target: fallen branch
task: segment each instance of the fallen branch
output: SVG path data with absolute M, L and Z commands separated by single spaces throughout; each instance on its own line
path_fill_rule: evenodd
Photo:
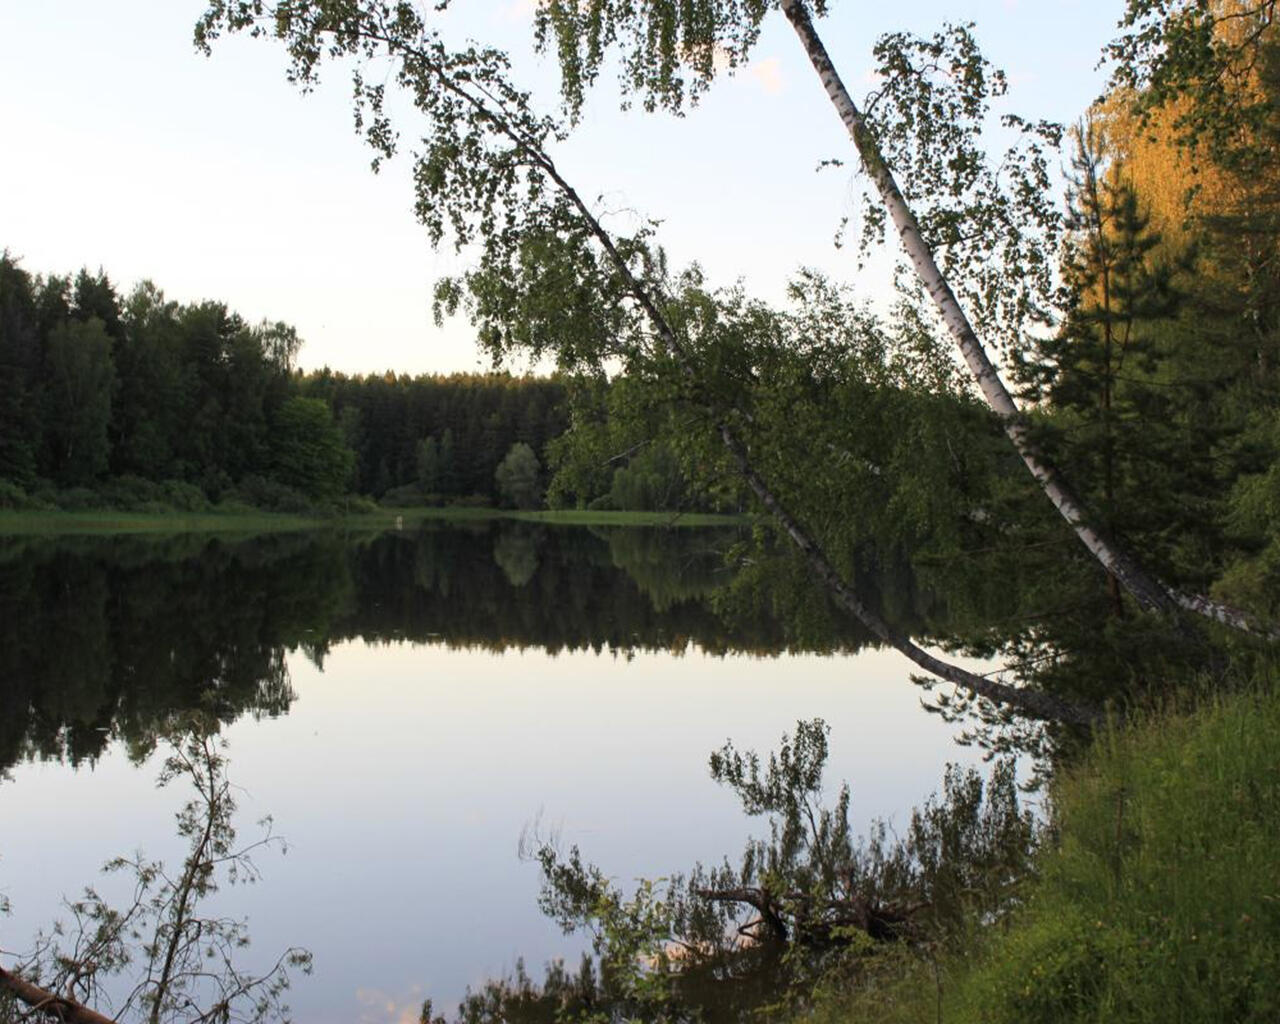
M 32 1009 L 64 1024 L 118 1024 L 115 1020 L 69 998 L 58 995 L 29 982 L 12 972 L 0 968 L 0 990 L 7 990 L 23 1003 Z

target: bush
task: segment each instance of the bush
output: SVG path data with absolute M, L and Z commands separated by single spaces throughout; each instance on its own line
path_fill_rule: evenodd
M 162 501 L 162 490 L 157 484 L 135 475 L 126 475 L 109 479 L 102 484 L 99 492 L 105 507 L 126 511 L 141 511 L 144 506 Z
M 310 515 L 314 513 L 314 508 L 310 499 L 303 493 L 285 484 L 260 476 L 252 475 L 244 478 L 230 495 L 234 499 L 239 499 L 260 510 L 297 515 Z
M 1006 932 L 993 936 L 988 951 L 960 988 L 965 1012 L 947 1014 L 948 1021 L 979 1020 L 993 1024 L 1037 1022 L 1268 1022 L 1280 1019 L 1280 902 L 1276 898 L 1276 836 L 1280 834 L 1280 698 L 1246 694 L 1214 703 L 1189 716 L 1167 715 L 1101 734 L 1084 762 L 1064 774 L 1055 785 L 1055 817 L 1060 839 L 1042 858 L 1040 880 Z
M 160 486 L 161 500 L 175 510 L 189 512 L 207 511 L 210 506 L 208 498 L 200 488 L 192 484 L 178 480 L 166 480 Z
M 218 501 L 235 491 L 230 476 L 223 469 L 208 467 L 201 473 L 198 485 L 204 494 L 212 501 Z
M 385 507 L 418 507 L 425 503 L 424 495 L 417 484 L 409 484 L 388 489 L 382 496 L 379 503 Z
M 28 495 L 24 489 L 16 484 L 6 480 L 0 480 L 0 508 L 13 509 L 25 509 L 30 507 L 33 499 Z
M 491 508 L 493 503 L 490 496 L 481 494 L 473 494 L 471 495 L 452 497 L 448 503 L 450 507 L 465 508 Z
M 515 442 L 495 471 L 495 486 L 504 504 L 523 509 L 536 508 L 542 504 L 543 490 L 540 484 L 541 466 L 532 448 L 527 443 Z
M 369 498 L 362 496 L 354 496 L 349 498 L 341 499 L 340 503 L 343 514 L 350 515 L 367 515 L 376 512 L 379 506 L 376 502 Z
M 218 515 L 250 515 L 260 511 L 239 498 L 227 497 L 212 506 L 211 511 Z
M 103 509 L 106 505 L 104 498 L 97 492 L 88 488 L 80 487 L 74 487 L 57 491 L 54 500 L 57 507 L 67 511 L 78 511 Z

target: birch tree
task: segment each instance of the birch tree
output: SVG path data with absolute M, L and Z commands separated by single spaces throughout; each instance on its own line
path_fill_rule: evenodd
M 868 217 L 873 230 L 890 220 L 914 274 L 953 340 L 978 389 L 1036 482 L 1090 553 L 1146 611 L 1168 614 L 1183 609 L 1245 632 L 1278 635 L 1243 612 L 1200 595 L 1179 593 L 1153 575 L 1101 527 L 1061 472 L 1041 450 L 974 325 L 992 328 L 1003 313 L 1005 329 L 1015 335 L 1032 316 L 1058 226 L 1042 200 L 1047 186 L 1042 142 L 1057 142 L 1055 127 L 1006 116 L 1004 125 L 1022 134 L 1029 144 L 1004 154 L 1005 176 L 990 172 L 977 140 L 989 98 L 1004 93 L 1004 79 L 983 60 L 967 28 L 952 26 L 930 39 L 917 40 L 901 34 L 884 37 L 876 47 L 885 84 L 872 99 L 893 116 L 868 118 L 848 91 L 815 27 L 813 16 L 826 14 L 827 0 L 775 0 L 795 32 L 825 92 L 850 137 L 883 210 Z M 744 63 L 759 36 L 761 21 L 776 4 L 761 0 L 705 4 L 656 3 L 636 6 L 601 0 L 549 0 L 539 8 L 537 31 L 542 46 L 553 44 L 564 71 L 565 102 L 576 114 L 612 47 L 622 51 L 622 75 L 648 108 L 679 110 L 696 99 L 722 67 L 730 70 Z M 1155 0 L 1131 0 L 1128 22 L 1148 31 L 1147 47 L 1169 5 Z M 905 191 L 932 204 L 928 216 L 919 218 Z M 1273 3 L 1244 4 L 1258 18 L 1271 18 Z M 978 307 L 972 319 L 953 282 L 959 277 L 971 309 Z M 912 173 L 901 186 L 894 169 L 902 163 Z M 1003 257 L 994 264 L 1005 287 L 991 273 L 990 251 Z M 1035 230 L 1043 232 L 1045 244 L 1036 252 Z M 1193 27 L 1202 25 L 1191 13 L 1184 16 Z
M 662 386 L 704 412 L 708 429 L 722 446 L 729 463 L 842 608 L 926 671 L 971 693 L 1036 719 L 1085 724 L 1095 715 L 1045 692 L 999 682 L 939 659 L 890 626 L 862 600 L 794 509 L 760 472 L 743 432 L 750 418 L 720 387 L 725 380 L 749 378 L 753 372 L 741 343 L 744 331 L 769 332 L 768 317 L 722 317 L 705 293 L 669 272 L 650 223 L 625 236 L 607 231 L 587 201 L 556 165 L 550 150 L 572 127 L 572 120 L 537 112 L 531 97 L 513 83 L 505 54 L 476 44 L 454 48 L 418 8 L 408 2 L 296 0 L 271 6 L 261 0 L 213 0 L 197 26 L 196 43 L 207 51 L 220 33 L 237 32 L 280 40 L 288 51 L 290 80 L 305 90 L 314 86 L 323 67 L 336 60 L 352 63 L 356 128 L 375 152 L 375 164 L 396 154 L 400 140 L 387 103 L 387 85 L 400 87 L 424 121 L 413 157 L 418 216 L 433 244 L 476 245 L 480 252 L 477 268 L 462 281 L 444 281 L 437 290 L 437 309 L 446 314 L 466 303 L 483 346 L 497 356 L 519 349 L 536 356 L 553 355 L 562 368 L 598 372 L 607 360 L 663 380 Z

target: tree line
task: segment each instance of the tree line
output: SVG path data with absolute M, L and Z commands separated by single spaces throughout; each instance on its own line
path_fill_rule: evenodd
M 709 508 L 708 501 L 696 502 L 680 466 L 662 446 L 619 458 L 615 452 L 593 452 L 589 483 L 583 483 L 583 453 L 556 444 L 571 425 L 572 392 L 608 393 L 610 384 L 575 382 L 561 375 L 517 377 L 504 373 L 411 376 L 397 373 L 349 375 L 326 369 L 303 373 L 294 365 L 302 340 L 286 323 L 251 324 L 216 300 L 180 305 L 148 281 L 122 296 L 102 270 L 64 276 L 31 274 L 8 251 L 0 255 L 0 506 L 40 505 L 194 509 L 226 501 L 275 511 L 308 512 L 343 495 L 361 495 L 392 505 L 461 504 L 539 507 L 544 504 L 650 510 Z

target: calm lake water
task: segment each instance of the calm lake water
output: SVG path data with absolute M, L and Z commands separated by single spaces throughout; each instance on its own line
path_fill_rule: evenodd
M 784 622 L 726 611 L 714 596 L 728 581 L 722 554 L 735 535 L 713 530 L 596 530 L 490 524 L 347 538 L 320 533 L 223 540 L 195 537 L 0 540 L 0 766 L 0 890 L 13 905 L 0 927 L 0 950 L 18 951 L 60 914 L 61 897 L 97 883 L 102 862 L 136 850 L 177 863 L 182 854 L 172 815 L 189 794 L 179 784 L 157 790 L 155 738 L 182 710 L 212 701 L 223 721 L 242 840 L 256 836 L 254 822 L 270 813 L 290 850 L 258 856 L 261 882 L 221 892 L 218 908 L 248 918 L 253 941 L 245 962 L 268 962 L 289 945 L 314 953 L 315 974 L 297 978 L 289 1001 L 301 1021 L 415 1021 L 424 996 L 441 1009 L 523 957 L 535 976 L 555 956 L 576 960 L 584 940 L 564 935 L 537 910 L 538 872 L 516 852 L 523 831 L 555 832 L 617 878 L 650 877 L 739 853 L 745 837 L 760 829 L 707 775 L 707 755 L 730 738 L 741 748 L 769 749 L 800 719 L 823 717 L 831 726 L 830 790 L 850 780 L 857 827 L 876 817 L 899 821 L 939 786 L 946 763 L 977 763 L 977 752 L 954 744 L 955 727 L 921 711 L 908 664 L 894 652 L 858 648 L 856 636 L 824 642 L 825 653 L 798 651 Z

